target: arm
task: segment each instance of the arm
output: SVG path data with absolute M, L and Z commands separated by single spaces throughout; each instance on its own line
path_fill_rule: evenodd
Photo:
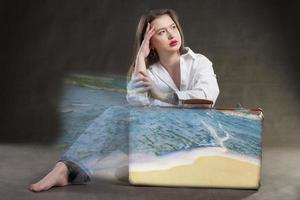
M 142 80 L 145 85 L 148 89 L 148 93 L 151 98 L 159 100 L 166 103 L 177 105 L 179 102 L 177 94 L 175 92 L 171 92 L 165 93 L 167 92 L 161 92 L 160 90 L 149 76 L 148 73 L 144 73 L 140 72 L 140 73 L 142 76 L 141 80 Z
M 199 59 L 196 64 L 195 64 L 193 73 L 193 77 L 190 77 L 192 82 L 191 81 L 191 86 L 192 86 L 190 90 L 182 91 L 177 91 L 176 93 L 178 96 L 179 100 L 196 99 L 204 99 L 213 101 L 214 105 L 219 94 L 219 89 L 218 85 L 217 80 L 212 67 L 212 63 L 206 58 L 199 58 Z
M 127 85 L 127 93 L 126 98 L 129 104 L 137 106 L 142 106 L 151 104 L 150 103 L 150 99 L 148 93 L 149 88 L 147 88 L 147 87 L 141 79 L 144 76 L 142 75 L 147 73 L 145 60 L 148 55 L 149 55 L 150 51 L 150 39 L 155 32 L 155 31 L 154 27 L 150 28 L 149 22 L 144 36 L 144 39 L 138 52 L 136 57 L 135 64 L 134 72 L 133 73 L 131 79 Z
M 171 93 L 167 93 L 165 94 L 161 93 L 161 95 L 157 96 L 153 96 L 153 98 L 155 98 L 163 102 L 175 105 L 178 105 L 179 103 L 179 99 L 177 94 L 172 92 Z
M 140 80 L 140 76 L 139 75 L 135 75 L 133 74 L 131 79 L 127 85 L 127 93 L 126 98 L 129 104 L 130 104 L 134 106 L 143 106 L 148 105 L 150 104 L 150 100 L 146 86 L 145 86 L 143 81 Z

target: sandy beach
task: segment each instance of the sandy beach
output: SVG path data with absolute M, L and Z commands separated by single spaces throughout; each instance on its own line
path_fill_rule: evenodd
M 229 188 L 243 188 L 254 189 L 259 187 L 260 173 L 260 165 L 245 161 L 238 160 L 233 158 L 221 156 L 208 156 L 200 157 L 191 164 L 178 166 L 175 166 L 169 169 L 142 171 L 129 171 L 129 181 L 133 184 L 135 184 L 165 186 L 179 186 L 202 187 Z

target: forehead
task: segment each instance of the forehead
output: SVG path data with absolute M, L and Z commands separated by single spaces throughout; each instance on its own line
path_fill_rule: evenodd
M 168 26 L 174 23 L 174 22 L 170 16 L 166 14 L 164 15 L 162 15 L 158 17 L 154 20 L 151 22 L 151 26 L 153 26 L 157 29 L 163 28 Z

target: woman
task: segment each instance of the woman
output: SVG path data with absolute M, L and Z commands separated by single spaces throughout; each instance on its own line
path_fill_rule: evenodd
M 136 46 L 138 51 L 136 55 L 135 63 L 131 67 L 129 71 L 129 77 L 133 77 L 128 86 L 128 90 L 127 99 L 130 104 L 135 105 L 159 105 L 178 104 L 181 100 L 192 99 L 206 99 L 215 102 L 219 93 L 217 81 L 212 67 L 212 63 L 204 56 L 200 54 L 195 54 L 190 48 L 184 48 L 184 38 L 177 16 L 173 10 L 153 10 L 141 17 L 137 30 Z
M 130 80 L 127 87 L 127 100 L 132 105 L 139 106 L 150 105 L 167 106 L 179 104 L 181 100 L 192 99 L 206 99 L 215 102 L 219 93 L 217 81 L 212 67 L 212 63 L 203 55 L 194 53 L 190 48 L 184 48 L 184 37 L 176 13 L 170 9 L 164 9 L 160 10 L 152 10 L 142 16 L 137 27 L 136 38 L 136 55 L 128 73 Z M 66 154 L 72 154 L 74 159 L 68 159 L 68 156 L 64 156 L 46 176 L 38 182 L 30 186 L 30 190 L 36 192 L 47 190 L 54 186 L 64 186 L 72 183 L 89 181 L 90 177 L 93 173 L 91 169 L 84 169 L 85 167 L 79 159 L 73 156 L 79 154 L 78 149 L 74 144 Z M 101 140 L 109 134 L 99 135 L 92 134 L 96 126 L 92 124 L 87 131 L 91 133 L 77 139 L 82 141 L 83 138 L 91 136 L 96 137 Z M 107 111 L 99 118 L 98 123 L 108 119 L 105 116 Z M 98 148 L 104 149 L 100 140 Z M 85 148 L 92 148 L 89 144 Z M 77 150 L 77 153 L 72 152 Z

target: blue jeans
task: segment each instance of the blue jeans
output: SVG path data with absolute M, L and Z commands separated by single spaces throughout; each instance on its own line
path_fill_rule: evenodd
M 101 115 L 99 115 L 77 139 L 63 155 L 60 160 L 68 166 L 70 173 L 69 179 L 71 183 L 83 183 L 89 181 L 91 177 L 99 171 L 109 169 L 121 167 L 127 164 L 128 166 L 128 159 L 129 143 L 129 139 L 130 105 L 125 105 L 123 106 L 113 106 L 104 111 Z

